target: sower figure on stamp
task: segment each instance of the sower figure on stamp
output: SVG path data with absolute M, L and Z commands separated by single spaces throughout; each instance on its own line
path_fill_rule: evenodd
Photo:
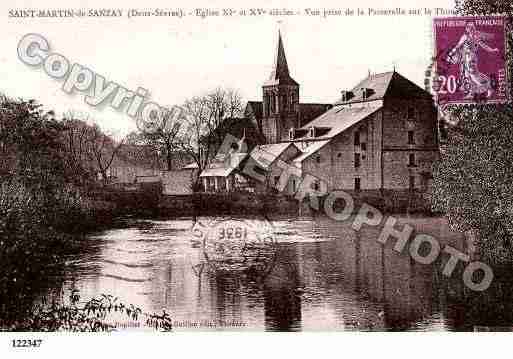
M 466 98 L 471 98 L 477 95 L 485 95 L 489 98 L 493 92 L 493 86 L 489 77 L 479 71 L 478 65 L 479 61 L 478 51 L 480 47 L 489 52 L 499 52 L 498 48 L 492 48 L 485 43 L 483 38 L 494 35 L 488 34 L 478 31 L 473 22 L 468 22 L 465 28 L 465 32 L 461 37 L 457 44 L 449 53 L 447 57 L 447 62 L 460 65 L 460 90 L 466 93 Z

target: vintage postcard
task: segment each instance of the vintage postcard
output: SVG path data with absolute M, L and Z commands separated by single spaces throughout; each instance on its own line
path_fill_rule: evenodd
M 0 67 L 0 288 L 0 330 L 9 336 L 11 351 L 39 351 L 50 345 L 41 332 L 59 333 L 79 342 L 76 332 L 118 332 L 137 337 L 212 332 L 259 333 L 266 332 L 511 331 L 513 327 L 513 137 L 511 96 L 513 11 L 510 2 L 477 0 L 313 2 L 303 1 L 177 1 L 119 2 L 14 1 L 0 5 L 2 20 Z

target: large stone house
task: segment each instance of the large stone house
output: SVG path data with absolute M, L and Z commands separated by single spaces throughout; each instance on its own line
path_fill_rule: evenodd
M 297 191 L 299 182 L 309 174 L 318 180 L 313 185 L 314 189 L 323 191 L 344 190 L 415 190 L 428 191 L 432 176 L 432 164 L 438 157 L 437 112 L 430 94 L 395 71 L 369 75 L 350 90 L 342 91 L 340 100 L 333 104 L 299 104 L 299 85 L 290 75 L 280 34 L 273 72 L 262 88 L 263 102 L 250 101 L 244 114 L 262 132 L 265 142 L 244 154 L 240 154 L 235 166 L 233 161 L 217 162 L 201 173 L 205 191 L 225 191 L 238 190 L 236 185 L 215 185 L 222 182 L 226 183 L 227 176 L 244 178 L 253 190 L 262 190 L 262 185 L 246 178 L 242 169 L 248 159 L 258 162 L 262 152 L 267 152 L 297 169 L 298 176 L 291 176 L 285 190 L 290 193 Z M 274 185 L 278 178 L 272 163 L 260 166 L 266 174 L 265 186 Z M 232 163 L 231 168 L 223 167 L 223 163 Z
M 438 156 L 437 129 L 437 116 L 431 95 L 396 72 L 389 72 L 369 76 L 351 90 L 342 92 L 342 97 L 333 108 L 301 128 L 290 128 L 289 138 L 303 151 L 302 155 L 293 160 L 294 165 L 301 169 L 303 176 L 308 173 L 325 182 L 329 191 L 339 189 L 378 190 L 428 189 L 432 172 L 432 165 Z

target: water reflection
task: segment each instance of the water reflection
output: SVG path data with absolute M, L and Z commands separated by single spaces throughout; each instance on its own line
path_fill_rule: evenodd
M 99 254 L 77 258 L 73 267 L 65 275 L 67 287 L 73 282 L 85 298 L 104 293 L 113 294 L 150 312 L 159 312 L 163 309 L 171 313 L 175 323 L 199 323 L 201 330 L 216 330 L 242 329 L 239 327 L 220 327 L 219 323 L 244 323 L 244 330 L 482 330 L 511 327 L 513 320 L 512 310 L 513 286 L 506 271 L 496 271 L 496 279 L 490 289 L 483 293 L 474 293 L 464 287 L 459 267 L 450 279 L 442 275 L 443 258 L 428 266 L 416 263 L 406 254 L 399 254 L 393 250 L 394 240 L 384 246 L 375 241 L 381 228 L 365 227 L 358 232 L 352 230 L 349 223 L 337 223 L 324 218 L 304 220 L 274 220 L 276 246 L 270 267 L 264 276 L 254 274 L 250 271 L 233 271 L 212 267 L 207 261 L 190 230 L 191 220 L 156 221 L 145 227 L 108 231 L 94 237 L 101 249 Z M 464 251 L 464 237 L 449 230 L 445 220 L 438 218 L 405 218 L 399 219 L 398 226 L 408 222 L 417 232 L 433 235 L 444 243 Z M 199 330 L 182 325 L 177 330 Z

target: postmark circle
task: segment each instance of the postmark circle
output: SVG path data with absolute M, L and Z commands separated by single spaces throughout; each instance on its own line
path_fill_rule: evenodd
M 194 237 L 199 240 L 203 257 L 211 270 L 240 275 L 255 275 L 264 276 L 272 269 L 277 251 L 277 242 L 274 235 L 275 229 L 271 222 L 264 218 L 258 218 L 246 219 L 229 217 L 210 220 L 206 222 L 197 221 L 192 229 Z

